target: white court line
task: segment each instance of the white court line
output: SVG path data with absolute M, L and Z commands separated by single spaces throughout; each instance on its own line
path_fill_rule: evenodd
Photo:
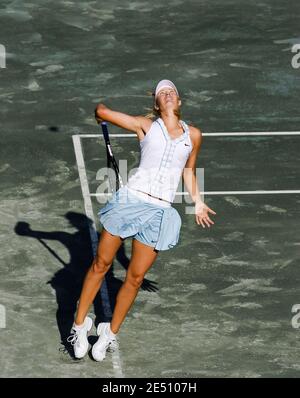
M 90 236 L 92 244 L 92 248 L 94 256 L 96 255 L 98 243 L 98 239 L 93 209 L 90 194 L 83 153 L 80 137 L 79 135 L 73 135 L 72 137 L 78 169 L 82 192 L 83 196 L 86 215 L 89 219 L 89 228 Z M 106 279 L 104 278 L 102 285 L 100 290 L 104 313 L 106 317 L 111 318 L 112 314 L 111 306 L 110 305 Z M 120 353 L 117 347 L 112 354 L 112 358 L 114 373 L 116 378 L 123 378 L 124 376 L 121 362 Z
M 300 190 L 254 190 L 252 191 L 207 191 L 201 192 L 201 194 L 206 195 L 241 195 L 246 194 L 246 195 L 267 194 L 299 194 Z M 113 195 L 110 193 L 90 193 L 90 196 L 95 197 L 100 196 Z M 185 196 L 183 195 L 189 195 L 189 193 L 187 192 L 176 192 L 176 196 L 177 195 Z
M 231 195 L 229 194 L 236 195 L 241 195 L 245 194 L 247 195 L 266 194 L 299 194 L 300 190 L 255 190 L 251 191 L 215 191 L 205 192 L 202 194 L 209 195 Z M 184 192 L 183 194 L 188 195 L 188 192 Z
M 203 136 L 249 136 L 247 137 L 256 136 L 274 136 L 300 136 L 300 131 L 292 131 L 286 132 L 226 132 L 206 133 L 202 133 Z M 200 192 L 204 195 L 241 195 L 248 194 L 246 195 L 267 194 L 299 194 L 300 190 L 255 190 L 251 191 L 222 191 Z M 137 137 L 135 133 L 122 133 L 120 134 L 110 134 L 110 137 Z M 78 136 L 85 138 L 102 138 L 102 135 L 96 134 L 79 134 Z M 176 192 L 176 195 L 189 195 L 189 192 Z M 89 194 L 92 196 L 101 196 L 108 195 L 105 193 L 100 193 L 96 194 Z
M 291 131 L 289 132 L 224 132 L 206 133 L 202 133 L 203 136 L 208 136 L 206 137 L 213 136 L 247 136 L 249 137 L 254 136 L 300 136 L 300 131 Z M 136 137 L 138 136 L 134 133 L 122 133 L 118 134 L 111 134 L 108 136 L 113 137 Z M 99 134 L 78 134 L 79 137 L 84 138 L 103 138 L 103 136 Z

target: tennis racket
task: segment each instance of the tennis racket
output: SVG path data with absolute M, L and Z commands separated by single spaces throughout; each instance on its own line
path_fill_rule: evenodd
M 102 131 L 106 147 L 107 163 L 108 175 L 109 183 L 112 193 L 116 192 L 119 188 L 124 186 L 119 170 L 119 169 L 115 156 L 114 156 L 110 142 L 108 129 L 107 124 L 104 120 L 103 122 L 101 122 Z M 113 172 L 110 171 L 113 170 Z

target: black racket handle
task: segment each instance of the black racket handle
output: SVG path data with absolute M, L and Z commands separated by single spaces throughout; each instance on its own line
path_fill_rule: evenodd
M 113 158 L 113 156 L 110 143 L 108 129 L 107 124 L 104 120 L 104 122 L 101 122 L 101 125 L 103 134 L 106 144 L 107 151 L 111 158 Z
M 102 131 L 106 142 L 110 144 L 109 139 L 109 135 L 108 131 L 107 124 L 106 122 L 101 122 Z
M 112 149 L 110 144 L 109 135 L 107 124 L 104 120 L 101 124 L 103 135 L 106 143 L 107 155 L 108 155 L 107 160 L 108 167 L 109 167 L 111 162 L 112 164 L 116 174 L 116 178 L 117 188 L 119 185 L 123 186 L 123 182 L 120 173 L 116 160 L 113 154 Z

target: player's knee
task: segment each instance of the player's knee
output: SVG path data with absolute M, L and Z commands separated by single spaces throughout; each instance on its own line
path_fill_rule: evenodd
M 109 269 L 111 265 L 111 263 L 107 262 L 104 258 L 97 256 L 94 259 L 92 266 L 92 270 L 94 273 L 99 275 L 100 274 L 102 275 L 106 273 Z
M 139 289 L 143 283 L 144 275 L 140 274 L 133 274 L 135 275 L 128 274 L 126 278 L 126 283 L 130 285 L 132 288 Z

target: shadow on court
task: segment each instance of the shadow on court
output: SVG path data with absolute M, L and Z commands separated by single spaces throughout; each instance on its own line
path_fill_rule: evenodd
M 57 305 L 56 318 L 62 346 L 60 349 L 69 354 L 75 360 L 72 347 L 67 341 L 74 319 L 85 275 L 93 260 L 92 249 L 89 231 L 89 225 L 90 219 L 84 215 L 76 212 L 67 212 L 64 216 L 78 231 L 73 234 L 67 232 L 61 231 L 46 232 L 33 230 L 27 222 L 18 222 L 15 227 L 16 234 L 37 239 L 56 259 L 63 267 L 57 271 L 47 283 L 55 290 Z M 114 262 L 106 275 L 106 280 L 108 291 L 110 307 L 113 313 L 116 302 L 116 298 L 123 281 L 114 275 Z M 109 322 L 111 319 L 111 314 L 105 314 L 100 289 L 93 302 L 95 317 L 96 328 L 100 322 Z M 69 251 L 70 259 L 69 263 L 65 262 L 44 240 L 53 240 L 58 241 L 64 245 Z M 129 268 L 130 259 L 125 252 L 124 244 L 122 244 L 115 257 L 125 270 Z M 152 291 L 157 291 L 156 283 L 145 278 L 141 287 L 143 290 Z M 96 341 L 96 336 L 90 336 L 90 343 L 92 344 Z

